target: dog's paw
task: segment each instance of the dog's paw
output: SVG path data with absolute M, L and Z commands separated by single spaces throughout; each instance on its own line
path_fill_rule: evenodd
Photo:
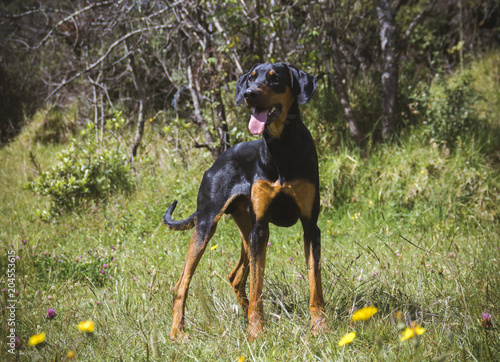
M 312 319 L 311 322 L 311 332 L 312 332 L 314 336 L 316 336 L 321 333 L 323 333 L 329 331 L 329 328 L 326 322 L 326 320 L 323 316 L 323 318 Z
M 185 343 L 189 342 L 190 338 L 188 334 L 178 329 L 172 329 L 171 333 L 170 334 L 170 338 L 171 342 L 176 342 Z

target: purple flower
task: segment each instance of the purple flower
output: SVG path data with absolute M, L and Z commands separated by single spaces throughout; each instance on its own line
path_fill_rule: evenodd
M 61 263 L 63 261 L 60 259 L 58 259 L 58 263 Z
M 455 258 L 455 256 L 456 256 L 454 252 L 450 252 L 449 255 L 450 258 Z
M 113 262 L 117 263 L 115 262 L 117 262 L 117 258 L 115 257 L 113 258 Z
M 137 281 L 137 279 L 134 275 L 133 280 L 136 281 Z
M 482 313 L 482 317 L 481 326 L 485 328 L 486 329 L 490 329 L 492 328 L 492 324 L 491 319 L 492 318 L 491 314 L 487 313 Z
M 106 269 L 107 268 L 107 264 L 103 264 L 103 269 Z
M 51 319 L 55 318 L 56 314 L 52 307 L 50 307 L 47 311 L 46 319 L 47 317 L 47 319 Z
M 26 240 L 22 240 L 22 243 L 25 244 L 28 242 Z
M 290 257 L 289 260 L 292 261 L 293 261 L 293 257 Z
M 271 242 L 268 242 L 268 247 L 271 247 Z
M 105 274 L 105 270 L 101 270 L 101 274 L 104 275 Z
M 22 345 L 22 343 L 18 337 L 16 335 L 14 338 L 14 344 L 16 349 L 20 349 Z

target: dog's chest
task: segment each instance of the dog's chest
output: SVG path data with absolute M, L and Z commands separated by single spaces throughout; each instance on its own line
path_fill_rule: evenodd
M 251 194 L 251 200 L 253 209 L 257 220 L 268 218 L 277 221 L 276 224 L 293 224 L 297 221 L 298 217 L 310 218 L 316 193 L 315 187 L 310 181 L 300 179 L 282 184 L 277 181 L 272 183 L 266 180 L 258 180 L 252 185 Z

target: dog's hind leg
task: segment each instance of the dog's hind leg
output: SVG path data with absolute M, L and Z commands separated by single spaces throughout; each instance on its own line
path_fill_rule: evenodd
M 198 220 L 190 240 L 183 270 L 181 275 L 174 289 L 173 316 L 172 328 L 170 335 L 171 339 L 173 340 L 179 337 L 187 337 L 184 332 L 185 322 L 184 316 L 185 310 L 185 306 L 190 282 L 197 266 L 208 244 L 216 229 L 216 222 L 205 222 Z
M 229 275 L 229 279 L 236 295 L 237 299 L 243 310 L 244 315 L 247 316 L 249 303 L 246 291 L 246 284 L 249 272 L 249 241 L 252 225 L 250 216 L 244 206 L 238 206 L 232 215 L 239 229 L 242 241 L 240 258 L 232 271 Z

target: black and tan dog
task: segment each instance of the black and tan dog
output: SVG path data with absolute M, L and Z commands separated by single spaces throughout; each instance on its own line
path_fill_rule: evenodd
M 256 337 L 262 333 L 264 328 L 262 293 L 266 254 L 269 235 L 269 223 L 284 227 L 291 227 L 300 219 L 304 232 L 304 246 L 310 289 L 311 328 L 315 334 L 326 327 L 323 311 L 324 306 L 320 268 L 321 240 L 317 221 L 320 208 L 318 162 L 314 141 L 301 119 L 298 105 L 308 102 L 316 89 L 316 78 L 288 64 L 259 64 L 238 80 L 236 88 L 236 105 L 244 103 L 253 110 L 248 129 L 255 135 L 262 134 L 264 139 L 238 144 L 220 155 L 210 169 L 204 174 L 198 194 L 196 211 L 185 220 L 177 221 L 171 219 L 177 200 L 170 206 L 164 216 L 164 222 L 170 229 L 179 230 L 193 229 L 183 270 L 174 292 L 172 339 L 184 336 L 184 313 L 189 284 L 200 259 L 216 229 L 216 225 L 223 214 L 231 214 L 239 229 L 242 238 L 241 255 L 229 278 L 243 311 L 248 315 L 250 337 Z M 245 292 L 248 275 L 250 279 L 249 297 Z

